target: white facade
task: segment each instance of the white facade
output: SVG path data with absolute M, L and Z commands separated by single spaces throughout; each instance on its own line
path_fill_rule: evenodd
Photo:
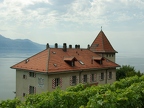
M 116 69 L 114 68 L 112 69 L 94 70 L 80 71 L 70 72 L 56 73 L 50 74 L 38 72 L 32 72 L 32 74 L 31 75 L 31 71 L 21 70 L 17 70 L 16 73 L 16 97 L 20 98 L 22 100 L 24 99 L 25 95 L 33 93 L 35 94 L 35 93 L 37 94 L 48 91 L 52 91 L 56 88 L 55 85 L 57 83 L 53 81 L 57 78 L 59 78 L 60 79 L 59 86 L 62 90 L 65 90 L 67 87 L 72 86 L 76 84 L 82 83 L 95 84 L 100 84 L 113 83 L 116 79 Z M 74 84 L 72 84 L 72 76 L 76 76 L 76 83 Z M 85 77 L 87 79 L 84 79 L 84 75 Z

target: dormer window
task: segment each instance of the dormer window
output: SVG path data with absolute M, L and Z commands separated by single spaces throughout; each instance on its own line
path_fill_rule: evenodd
M 74 57 L 70 56 L 68 57 L 64 57 L 64 61 L 68 64 L 73 67 L 74 65 L 75 67 L 75 61 L 76 61 L 78 60 Z
M 75 62 L 73 61 L 71 61 L 71 66 L 75 66 Z
M 98 64 L 102 64 L 102 57 L 93 57 L 93 60 L 97 62 Z

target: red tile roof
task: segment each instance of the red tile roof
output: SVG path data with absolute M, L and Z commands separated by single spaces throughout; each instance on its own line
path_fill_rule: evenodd
M 100 64 L 93 60 L 93 57 L 96 58 L 100 59 L 101 57 L 97 54 L 96 54 L 91 51 L 87 49 L 73 49 L 67 48 L 67 51 L 63 51 L 63 49 L 61 48 L 49 48 L 45 50 L 44 50 L 41 52 L 31 57 L 30 57 L 23 61 L 18 63 L 18 64 L 13 65 L 11 68 L 17 69 L 21 69 L 33 71 L 44 72 L 52 73 L 56 72 L 73 71 L 81 70 L 94 69 L 99 69 L 115 67 L 119 66 L 119 65 L 105 58 L 102 59 L 102 64 Z M 71 66 L 63 59 L 67 57 L 74 59 L 74 57 L 77 61 L 75 61 L 75 66 Z M 81 64 L 80 61 L 84 63 L 85 64 Z M 72 56 L 73 58 L 71 58 Z
M 102 30 L 101 30 L 98 35 L 93 42 L 90 48 L 91 51 L 99 53 L 116 53 L 118 52 L 114 50 L 114 49 L 107 38 Z

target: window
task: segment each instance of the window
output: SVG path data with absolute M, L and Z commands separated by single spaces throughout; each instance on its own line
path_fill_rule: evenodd
M 71 56 L 67 57 L 64 57 L 64 61 L 68 64 L 73 67 L 75 66 L 75 61 L 77 61 L 77 59 L 75 57 Z
M 104 73 L 102 72 L 100 76 L 100 80 L 104 80 Z
M 29 72 L 29 76 L 32 77 L 36 77 L 36 73 L 32 72 Z
M 56 67 L 57 67 L 57 64 L 52 64 Z
M 55 87 L 59 86 L 60 84 L 60 78 L 55 78 Z
M 75 66 L 75 62 L 73 61 L 71 61 L 71 65 L 72 67 Z
M 67 63 L 68 64 L 73 67 L 75 66 L 75 61 L 66 61 Z
M 62 87 L 62 78 L 56 78 L 52 79 L 52 88 L 54 89 L 59 86 L 60 87 Z
M 97 74 L 92 73 L 91 75 L 90 73 L 90 82 L 96 82 Z
M 76 76 L 72 76 L 72 85 L 76 85 Z
M 108 77 L 110 79 L 112 79 L 112 72 L 109 72 Z
M 52 51 L 53 54 L 56 54 L 56 52 Z
M 29 86 L 29 94 L 33 94 L 37 92 L 35 90 L 37 89 L 33 86 Z
M 23 79 L 27 79 L 27 76 L 25 75 L 23 75 Z
M 95 44 L 97 48 L 99 45 L 99 44 Z
M 79 62 L 81 65 L 85 65 L 84 64 L 80 59 Z
M 23 97 L 27 96 L 26 95 L 26 93 L 23 93 Z
M 87 83 L 87 75 L 84 75 L 83 78 L 83 82 L 86 83 Z

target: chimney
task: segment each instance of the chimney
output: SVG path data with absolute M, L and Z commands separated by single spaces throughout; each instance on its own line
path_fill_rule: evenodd
M 67 47 L 66 43 L 63 43 L 63 51 L 66 52 L 67 51 Z
M 58 44 L 56 42 L 55 44 L 55 48 L 58 48 Z
M 70 50 L 72 47 L 72 45 L 69 45 Z
M 87 49 L 90 49 L 90 46 L 89 43 Z
M 46 49 L 50 48 L 49 47 L 49 43 L 46 44 Z
M 77 48 L 80 49 L 80 45 L 77 45 Z
M 76 43 L 75 47 L 77 50 L 78 45 Z

